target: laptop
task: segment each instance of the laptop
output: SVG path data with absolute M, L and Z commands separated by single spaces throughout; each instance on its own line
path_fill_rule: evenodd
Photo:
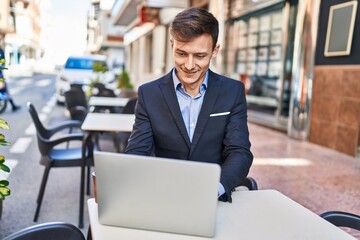
M 94 154 L 99 223 L 106 225 L 156 231 L 208 237 L 213 237 L 215 232 L 218 186 L 220 175 L 220 166 L 216 164 L 145 156 L 95 151 Z

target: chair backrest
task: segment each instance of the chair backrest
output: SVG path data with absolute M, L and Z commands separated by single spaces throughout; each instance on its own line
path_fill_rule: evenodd
M 36 110 L 32 103 L 28 101 L 27 106 L 30 114 L 33 120 L 36 130 L 37 134 L 38 146 L 40 152 L 42 156 L 42 158 L 48 155 L 49 152 L 51 148 L 48 143 L 50 136 L 51 138 L 52 133 L 50 130 L 46 129 L 40 120 Z
M 84 90 L 81 88 L 84 86 L 82 84 L 74 83 L 73 82 L 70 86 L 71 89 L 75 88 L 80 90 Z
M 47 239 L 56 240 L 85 240 L 83 233 L 75 226 L 71 224 L 67 223 L 59 222 L 53 222 L 49 223 L 45 223 L 36 225 L 23 229 L 8 236 L 2 240 L 43 240 Z
M 341 227 L 346 227 L 358 230 L 359 232 L 360 230 L 360 216 L 352 213 L 337 211 L 328 211 L 330 212 L 325 212 L 320 215 L 323 218 L 336 226 Z
M 85 93 L 81 90 L 80 89 L 72 88 L 64 93 L 65 99 L 65 106 L 68 111 L 69 111 L 71 119 L 76 120 L 83 121 L 88 111 L 88 105 Z
M 93 87 L 98 89 L 99 90 L 106 88 L 104 87 L 106 86 L 102 83 L 98 82 L 94 84 Z
M 130 99 L 126 105 L 124 107 L 122 111 L 122 113 L 127 114 L 133 114 L 135 113 L 135 109 L 137 101 L 137 97 L 135 98 Z
M 86 97 L 85 93 L 81 89 L 75 88 L 71 88 L 71 89 L 67 91 L 64 93 L 65 99 L 65 104 L 67 108 L 75 106 L 82 106 L 86 107 L 88 106 Z
M 42 123 L 39 118 L 39 116 L 35 108 L 31 102 L 28 102 L 27 104 L 28 110 L 31 116 L 36 129 L 37 133 L 45 138 L 49 138 L 51 136 L 50 132 L 46 129 Z
M 242 183 L 241 182 L 241 186 L 243 186 L 247 187 L 250 191 L 254 190 L 258 190 L 258 188 L 257 183 L 255 179 L 251 177 L 246 177 Z
M 97 96 L 106 97 L 116 97 L 116 96 L 113 90 L 108 88 L 105 88 L 105 87 L 101 89 L 99 87 L 99 91 L 97 95 Z

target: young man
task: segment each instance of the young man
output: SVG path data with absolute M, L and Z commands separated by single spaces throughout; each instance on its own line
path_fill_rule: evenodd
M 218 22 L 214 16 L 206 10 L 198 8 L 190 8 L 178 14 L 170 26 L 171 45 L 175 66 L 171 72 L 157 80 L 145 84 L 139 87 L 135 123 L 125 152 L 130 154 L 147 155 L 203 162 L 216 163 L 221 166 L 221 177 L 218 191 L 220 200 L 231 202 L 231 191 L 240 184 L 248 174 L 253 158 L 250 148 L 249 136 L 247 124 L 247 109 L 244 86 L 240 81 L 233 80 L 217 74 L 209 70 L 210 60 L 216 56 L 219 50 L 218 37 Z

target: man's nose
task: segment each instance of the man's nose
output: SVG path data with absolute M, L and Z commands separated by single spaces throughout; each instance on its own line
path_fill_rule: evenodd
M 194 67 L 195 62 L 194 61 L 194 57 L 190 55 L 189 55 L 186 60 L 185 64 L 185 68 L 189 70 L 193 69 Z

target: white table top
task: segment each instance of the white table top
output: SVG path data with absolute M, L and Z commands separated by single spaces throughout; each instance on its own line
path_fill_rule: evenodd
M 123 107 L 128 103 L 129 99 L 129 98 L 108 97 L 105 97 L 91 96 L 89 100 L 89 105 L 92 106 L 100 106 L 119 107 Z
M 334 240 L 351 239 L 355 239 L 350 235 L 343 231 L 339 228 L 329 223 L 314 213 L 277 191 L 273 190 L 260 190 L 256 191 L 237 191 L 233 193 L 233 203 L 229 203 L 219 202 L 217 214 L 216 231 L 214 238 L 209 238 L 167 233 L 126 228 L 101 225 L 98 221 L 98 216 L 97 205 L 93 199 L 88 199 L 88 208 L 93 240 L 111 239 L 152 240 L 195 240 L 214 239 L 218 240 L 247 239 L 255 240 L 266 239 L 286 240 L 299 239 Z
M 135 115 L 133 114 L 124 114 L 96 113 L 88 113 L 81 127 L 82 130 L 87 131 L 97 131 L 120 132 L 131 132 L 132 130 L 133 125 L 135 121 Z

